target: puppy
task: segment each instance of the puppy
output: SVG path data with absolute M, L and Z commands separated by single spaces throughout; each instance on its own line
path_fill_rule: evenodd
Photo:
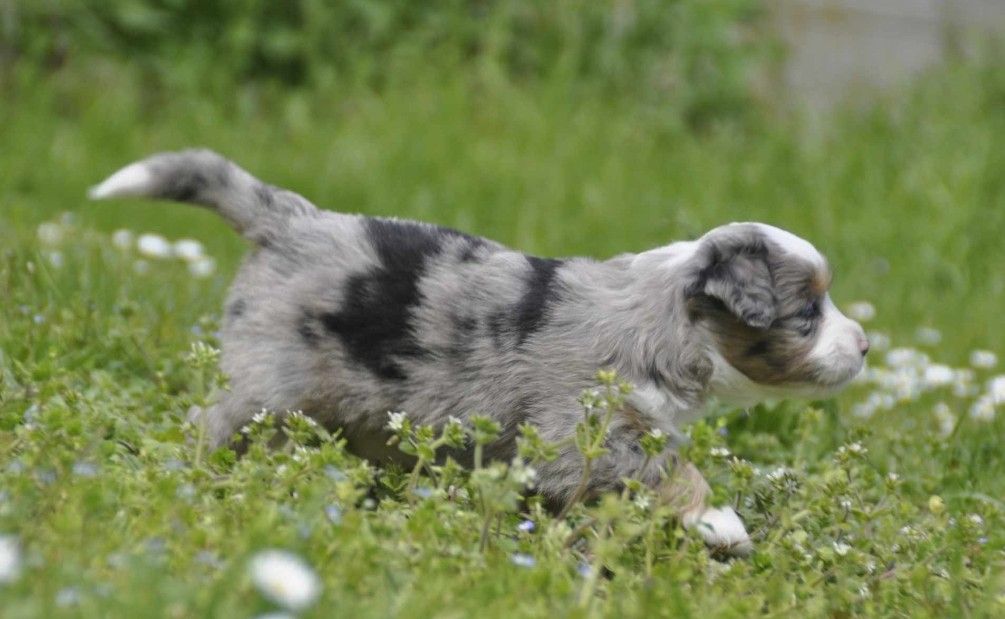
M 636 387 L 611 425 L 607 455 L 594 464 L 588 496 L 618 489 L 624 478 L 638 476 L 678 506 L 684 525 L 697 528 L 711 546 L 740 555 L 752 547 L 743 525 L 731 508 L 707 508 L 708 485 L 693 466 L 679 460 L 672 444 L 661 459 L 648 460 L 639 447 L 640 436 L 654 428 L 679 438 L 678 427 L 701 416 L 709 398 L 740 406 L 785 396 L 818 397 L 836 392 L 859 372 L 869 345 L 861 327 L 840 313 L 828 296 L 830 277 L 827 262 L 809 243 L 783 230 L 759 223 L 737 223 L 716 228 L 699 239 L 605 260 L 539 258 L 514 251 L 490 240 L 429 224 L 322 211 L 295 193 L 268 185 L 211 151 L 195 150 L 157 155 L 123 168 L 89 192 L 92 199 L 138 196 L 193 203 L 214 209 L 252 244 L 225 301 L 222 366 L 232 385 L 200 419 L 214 445 L 224 444 L 259 411 L 303 411 L 330 429 L 341 429 L 354 453 L 377 462 L 405 457 L 388 444 L 388 411 L 405 411 L 419 424 L 443 425 L 451 415 L 462 419 L 475 412 L 489 415 L 502 426 L 502 435 L 487 456 L 512 459 L 520 423 L 536 425 L 544 439 L 565 444 L 556 460 L 539 466 L 538 490 L 554 506 L 573 500 L 584 462 L 569 439 L 583 414 L 576 397 L 594 385 L 596 370 L 610 367 Z

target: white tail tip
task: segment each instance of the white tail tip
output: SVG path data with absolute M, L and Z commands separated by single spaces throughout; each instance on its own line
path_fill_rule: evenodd
M 91 200 L 96 200 L 119 197 L 139 197 L 148 195 L 153 186 L 153 176 L 143 163 L 134 163 L 121 169 L 98 185 L 89 189 L 88 196 Z

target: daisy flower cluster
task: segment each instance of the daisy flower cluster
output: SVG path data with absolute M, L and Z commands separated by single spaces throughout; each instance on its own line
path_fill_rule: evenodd
M 158 234 L 150 233 L 139 234 L 127 229 L 120 229 L 111 234 L 111 242 L 114 247 L 126 254 L 137 254 L 133 267 L 139 273 L 145 273 L 150 269 L 150 260 L 179 260 L 184 263 L 193 277 L 206 278 L 212 275 L 216 268 L 216 261 L 206 253 L 202 243 L 189 237 L 172 241 Z M 37 227 L 36 233 L 46 259 L 53 268 L 61 268 L 65 262 L 62 246 L 66 240 L 72 238 L 76 233 L 74 214 L 66 212 L 52 221 L 44 222 Z
M 914 337 L 919 347 L 893 346 L 888 335 L 878 332 L 868 332 L 873 351 L 867 366 L 856 380 L 869 388 L 869 393 L 852 407 L 853 415 L 862 418 L 869 418 L 882 411 L 889 411 L 899 404 L 918 401 L 928 397 L 937 398 L 932 411 L 943 435 L 949 435 L 956 426 L 957 414 L 953 411 L 965 411 L 971 418 L 981 421 L 990 421 L 995 418 L 998 408 L 1005 403 L 1005 374 L 996 375 L 994 371 L 998 364 L 998 357 L 994 352 L 986 350 L 972 350 L 967 366 L 957 367 L 933 360 L 923 347 L 937 345 L 942 339 L 942 334 L 936 329 L 924 327 L 917 330 Z M 848 315 L 863 323 L 871 320 L 877 312 L 869 302 L 859 301 L 848 306 Z
M 63 252 L 61 248 L 65 240 L 70 236 L 74 223 L 73 213 L 65 212 L 54 221 L 44 222 L 37 227 L 36 234 L 42 248 L 42 253 L 46 261 L 54 268 L 61 268 L 65 261 Z
M 112 244 L 123 252 L 129 252 L 135 249 L 143 258 L 134 263 L 135 268 L 140 272 L 146 271 L 147 265 L 146 260 L 162 260 L 179 259 L 187 265 L 189 271 L 194 277 L 203 278 L 211 276 L 215 271 L 216 264 L 213 258 L 205 254 L 202 244 L 197 240 L 186 238 L 179 239 L 173 242 L 158 234 L 148 233 L 137 235 L 127 229 L 119 229 L 112 234 Z

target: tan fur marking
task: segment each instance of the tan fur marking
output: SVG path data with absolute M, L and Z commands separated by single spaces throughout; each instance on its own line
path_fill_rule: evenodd
M 651 428 L 645 421 L 643 415 L 633 406 L 626 404 L 620 410 L 621 416 L 627 426 L 637 431 L 641 434 L 648 432 Z
M 832 273 L 828 265 L 826 263 L 823 267 L 815 271 L 814 276 L 810 284 L 810 288 L 815 295 L 824 295 L 830 288 L 832 281 Z
M 680 461 L 675 458 L 675 464 L 668 476 L 657 490 L 659 498 L 673 508 L 685 522 L 698 517 L 706 510 L 706 498 L 711 494 L 711 490 L 707 482 L 698 470 L 692 463 Z

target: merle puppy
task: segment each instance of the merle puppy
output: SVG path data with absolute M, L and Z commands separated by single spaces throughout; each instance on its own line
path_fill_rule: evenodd
M 583 415 L 576 396 L 594 384 L 598 368 L 612 368 L 636 388 L 612 424 L 607 455 L 594 465 L 590 495 L 617 489 L 623 478 L 639 475 L 679 505 L 684 524 L 697 527 L 709 544 L 740 555 L 751 548 L 747 533 L 733 509 L 706 507 L 707 485 L 694 467 L 678 460 L 671 445 L 662 460 L 648 465 L 638 446 L 640 435 L 656 427 L 676 437 L 678 426 L 701 416 L 709 398 L 740 405 L 783 396 L 817 397 L 834 392 L 858 374 L 869 346 L 860 326 L 840 313 L 827 294 L 830 278 L 827 262 L 807 241 L 766 224 L 744 223 L 721 226 L 694 240 L 600 261 L 584 258 L 556 260 L 525 255 L 489 240 L 429 224 L 323 211 L 297 194 L 268 185 L 211 151 L 195 150 L 157 155 L 127 166 L 91 190 L 92 199 L 140 196 L 200 204 L 222 214 L 252 245 L 226 300 L 221 364 L 232 385 L 201 418 L 214 445 L 224 444 L 259 411 L 301 410 L 330 429 L 341 429 L 354 453 L 377 461 L 404 457 L 387 443 L 387 411 L 406 411 L 417 423 L 437 425 L 478 412 L 492 416 L 504 429 L 490 456 L 511 459 L 518 425 L 535 424 L 545 439 L 558 442 L 571 436 Z M 556 460 L 539 466 L 538 490 L 554 505 L 571 498 L 582 471 L 582 458 L 568 441 Z

